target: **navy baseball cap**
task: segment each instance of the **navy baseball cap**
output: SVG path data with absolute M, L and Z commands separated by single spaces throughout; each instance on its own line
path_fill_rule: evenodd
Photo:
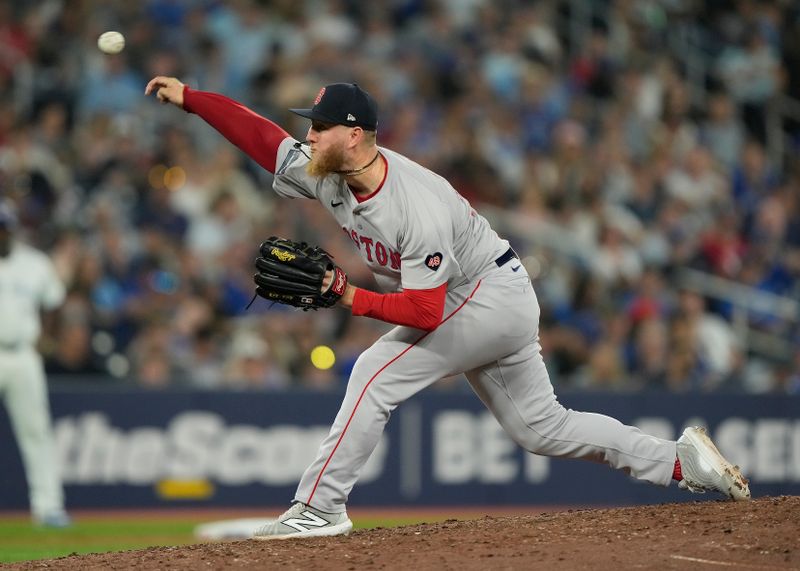
M 290 109 L 291 112 L 306 118 L 322 122 L 337 124 L 353 127 L 358 126 L 366 130 L 373 131 L 377 130 L 377 105 L 375 101 L 369 94 L 354 83 L 335 83 L 326 86 L 321 89 L 315 99 L 313 107 L 309 109 Z

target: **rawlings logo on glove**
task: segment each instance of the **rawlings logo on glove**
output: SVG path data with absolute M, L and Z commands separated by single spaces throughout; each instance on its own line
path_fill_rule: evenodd
M 284 250 L 280 250 L 276 248 L 271 248 L 270 254 L 279 260 L 283 262 L 294 260 L 296 257 L 296 255 L 291 253 Z
M 259 250 L 260 255 L 255 262 L 257 271 L 254 276 L 257 295 L 271 301 L 301 308 L 305 310 L 331 307 L 336 304 L 345 292 L 347 285 L 347 277 L 344 271 L 333 263 L 331 256 L 324 250 L 317 246 L 273 236 L 262 243 Z M 332 279 L 326 290 L 322 291 L 323 281 L 328 270 L 334 273 Z

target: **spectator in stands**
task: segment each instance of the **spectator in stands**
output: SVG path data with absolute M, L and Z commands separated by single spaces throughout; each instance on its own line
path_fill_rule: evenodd
M 596 390 L 623 390 L 626 386 L 630 386 L 620 349 L 614 342 L 602 341 L 593 347 L 587 363 L 577 374 L 575 386 L 583 389 Z
M 631 285 L 635 283 L 641 278 L 644 268 L 639 252 L 630 244 L 627 237 L 621 228 L 612 222 L 602 227 L 598 248 L 592 262 L 592 273 L 600 280 L 610 285 L 617 285 L 622 284 Z
M 108 372 L 98 363 L 91 346 L 91 330 L 86 322 L 78 319 L 63 320 L 57 331 L 58 343 L 56 343 L 47 359 L 46 366 L 47 373 L 52 375 L 69 376 L 79 381 L 94 380 L 99 376 Z
M 710 149 L 713 156 L 728 173 L 735 167 L 746 139 L 745 128 L 741 121 L 736 107 L 728 93 L 724 92 L 711 93 L 708 103 L 707 119 L 701 125 L 701 141 Z
M 633 336 L 630 362 L 628 366 L 629 372 L 639 386 L 643 388 L 658 389 L 668 388 L 667 382 L 669 361 L 671 357 L 669 341 L 669 332 L 667 324 L 663 319 L 655 317 L 639 322 L 633 331 Z
M 722 52 L 719 63 L 719 72 L 742 112 L 749 134 L 761 143 L 766 142 L 766 104 L 777 93 L 780 80 L 780 62 L 772 47 L 768 44 L 761 30 L 751 29 L 746 34 L 741 46 L 732 47 Z
M 732 194 L 738 209 L 743 215 L 748 216 L 752 215 L 760 201 L 771 194 L 779 186 L 780 179 L 773 166 L 769 162 L 763 145 L 752 140 L 746 143 L 732 176 Z M 745 219 L 745 223 L 749 220 Z
M 783 388 L 787 394 L 794 395 L 800 395 L 800 342 L 796 342 L 796 346 L 794 350 L 794 354 L 789 367 L 789 372 L 783 384 Z
M 288 388 L 290 382 L 288 375 L 275 363 L 270 354 L 270 349 L 267 343 L 254 332 L 244 331 L 235 336 L 228 353 L 228 358 L 223 370 L 223 378 L 226 386 L 232 388 L 254 390 L 272 390 Z
M 724 384 L 733 381 L 733 375 L 739 368 L 743 357 L 741 352 L 740 343 L 729 323 L 721 317 L 707 311 L 705 299 L 699 293 L 689 290 L 683 290 L 680 294 L 678 310 L 687 328 L 686 337 L 691 340 L 690 346 L 703 370 L 702 378 L 696 379 L 700 382 L 699 390 L 712 391 Z
M 185 380 L 186 386 L 199 389 L 220 389 L 224 387 L 223 340 L 211 325 L 205 325 L 196 330 L 192 338 L 188 341 L 186 351 L 182 360 L 181 375 Z

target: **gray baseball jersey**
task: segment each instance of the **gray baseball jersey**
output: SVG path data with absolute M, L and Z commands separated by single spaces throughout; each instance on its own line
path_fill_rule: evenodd
M 432 288 L 448 282 L 445 309 L 440 326 L 429 332 L 405 326 L 395 327 L 361 355 L 353 368 L 342 406 L 312 465 L 305 471 L 294 499 L 330 513 L 342 512 L 361 469 L 378 442 L 392 410 L 420 390 L 446 376 L 464 373 L 474 391 L 515 441 L 529 451 L 549 456 L 581 458 L 611 465 L 645 481 L 668 486 L 676 457 L 676 442 L 654 438 L 604 415 L 567 410 L 557 401 L 542 358 L 538 335 L 539 306 L 530 280 L 519 260 L 506 254 L 510 247 L 445 179 L 395 152 L 380 148 L 387 164 L 387 177 L 379 192 L 359 204 L 340 175 L 316 179 L 306 174 L 307 150 L 289 137 L 279 147 L 273 188 L 281 196 L 319 199 L 352 238 L 383 291 Z
M 308 150 L 292 139 L 286 139 L 279 148 L 274 188 L 281 196 L 316 198 L 328 209 L 354 242 L 383 292 L 391 292 L 403 289 L 429 289 L 448 282 L 448 289 L 474 279 L 489 264 L 509 248 L 508 242 L 499 238 L 489 225 L 446 180 L 403 156 L 386 149 L 379 148 L 387 163 L 387 174 L 382 190 L 365 202 L 359 204 L 341 176 L 329 176 L 321 180 L 310 176 L 304 171 L 308 160 Z

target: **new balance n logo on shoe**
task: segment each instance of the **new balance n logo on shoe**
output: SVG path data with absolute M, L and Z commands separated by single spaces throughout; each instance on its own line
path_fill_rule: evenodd
M 267 523 L 253 532 L 253 539 L 260 540 L 283 539 L 302 537 L 314 537 L 344 535 L 348 534 L 352 528 L 352 523 L 345 512 L 333 513 L 322 512 L 300 502 L 295 502 L 292 507 L 278 518 Z
M 297 518 L 291 518 L 280 522 L 295 529 L 300 532 L 307 531 L 312 528 L 316 528 L 323 527 L 331 523 L 308 510 L 304 510 L 300 515 L 307 519 Z

